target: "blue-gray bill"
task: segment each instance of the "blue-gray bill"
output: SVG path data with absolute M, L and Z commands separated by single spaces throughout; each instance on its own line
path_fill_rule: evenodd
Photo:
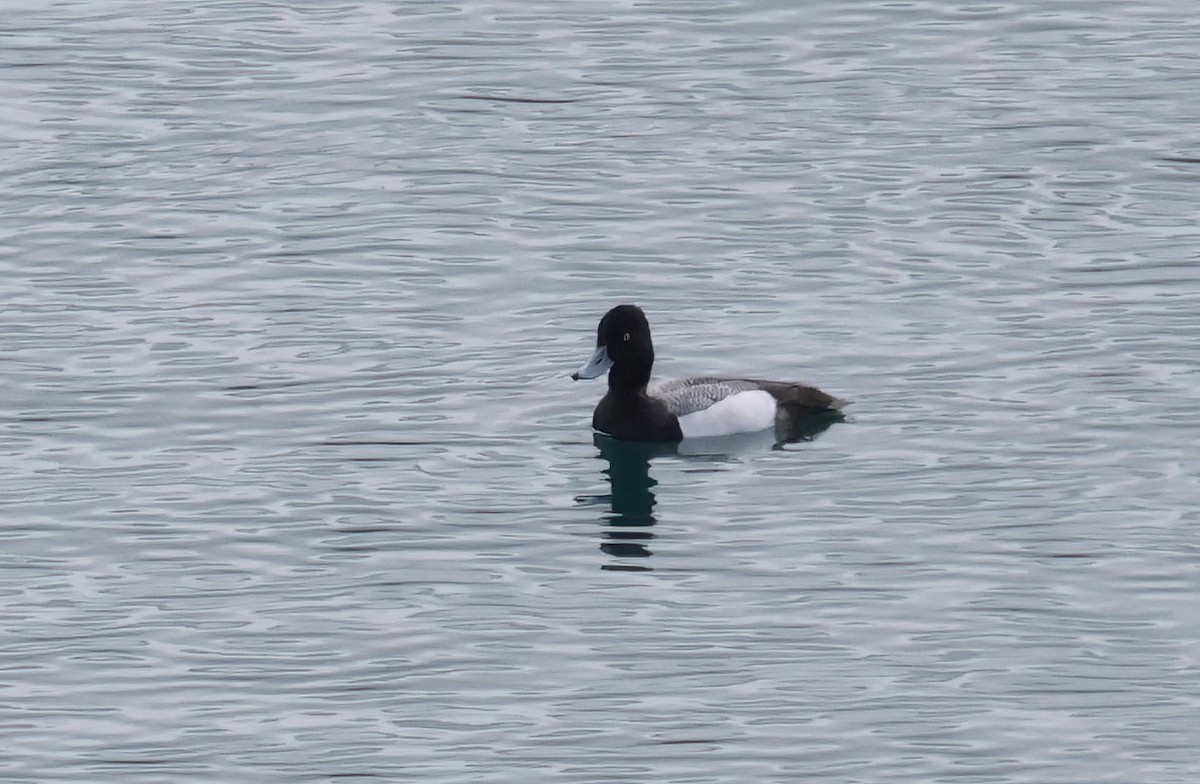
M 606 373 L 612 367 L 613 362 L 609 357 L 605 346 L 601 345 L 597 347 L 595 351 L 588 361 L 583 365 L 571 376 L 573 380 L 594 379 Z

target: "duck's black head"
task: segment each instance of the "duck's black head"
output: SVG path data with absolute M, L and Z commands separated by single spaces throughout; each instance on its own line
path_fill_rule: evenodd
M 654 360 L 654 351 L 648 322 L 642 310 L 635 305 L 620 305 L 610 310 L 601 320 L 597 329 L 596 350 L 591 359 L 572 376 L 576 379 L 596 377 L 609 370 L 609 388 L 622 391 L 640 391 L 648 384 Z

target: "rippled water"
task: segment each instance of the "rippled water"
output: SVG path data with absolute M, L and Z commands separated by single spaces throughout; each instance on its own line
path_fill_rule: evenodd
M 1002 4 L 816 2 L 271 4 L 206 1 L 14 4 L 1 27 L 0 418 L 0 503 L 0 776 L 7 781 L 465 781 L 1195 782 L 1200 775 L 1200 613 L 1196 612 L 1200 305 L 1200 23 L 1190 2 Z M 587 422 L 603 387 L 567 379 L 589 350 L 598 316 L 617 301 L 638 301 L 653 321 L 661 376 L 715 371 L 800 378 L 855 401 L 849 419 L 779 451 L 756 437 L 663 451 L 593 439 Z

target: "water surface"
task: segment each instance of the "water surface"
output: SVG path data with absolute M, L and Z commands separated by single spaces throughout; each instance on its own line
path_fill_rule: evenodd
M 345 4 L 332 8 L 206 1 L 15 5 L 1 28 L 0 247 L 0 504 L 0 711 L 2 775 L 11 782 L 236 780 L 557 781 L 1195 782 L 1199 692 L 1197 399 L 1200 31 L 1191 3 L 879 4 L 820 2 Z M 779 450 L 755 438 L 657 451 L 594 441 L 587 422 L 604 387 L 567 378 L 589 351 L 600 314 L 622 300 L 642 304 L 654 325 L 659 375 L 734 373 L 802 379 L 855 402 L 848 420 Z

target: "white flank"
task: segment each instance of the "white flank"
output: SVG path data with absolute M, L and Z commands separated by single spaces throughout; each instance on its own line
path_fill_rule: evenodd
M 736 393 L 717 402 L 705 409 L 679 417 L 683 438 L 711 437 L 758 431 L 774 425 L 777 406 L 775 399 L 767 392 L 760 389 Z

